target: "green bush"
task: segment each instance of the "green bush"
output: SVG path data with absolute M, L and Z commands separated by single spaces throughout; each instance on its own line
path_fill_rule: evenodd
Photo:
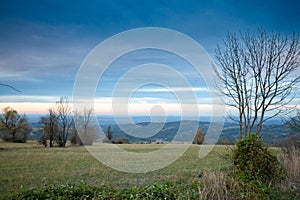
M 279 162 L 276 156 L 272 154 L 259 138 L 257 134 L 249 134 L 247 137 L 237 142 L 236 145 L 237 148 L 233 149 L 233 158 L 234 174 L 240 179 L 247 182 L 253 181 L 267 184 L 276 182 L 282 179 L 283 175 L 283 172 L 279 165 Z
M 129 189 L 125 189 L 120 193 L 122 193 L 120 196 L 121 199 L 131 199 L 135 200 L 142 199 L 176 199 L 175 192 L 174 194 L 173 187 L 169 184 L 154 184 L 152 185 L 146 186 L 141 188 L 135 187 L 133 187 Z
M 102 185 L 98 187 L 89 186 L 82 182 L 80 184 L 54 185 L 47 185 L 37 188 L 32 188 L 28 190 L 24 190 L 12 198 L 10 199 L 23 199 L 29 200 L 33 199 L 58 200 L 73 199 L 77 200 L 82 199 L 88 200 L 89 199 L 105 199 L 109 200 L 113 199 L 136 200 L 143 199 L 147 200 L 166 199 L 170 200 L 175 199 L 257 199 L 272 199 L 276 200 L 287 199 L 296 199 L 298 195 L 290 190 L 283 191 L 277 188 L 251 182 L 245 183 L 226 176 L 221 172 L 216 173 L 208 171 L 204 173 L 202 177 L 199 181 L 189 182 L 182 180 L 183 182 L 172 183 L 166 182 L 157 184 L 153 184 L 139 187 L 134 187 L 116 190 L 112 187 Z
M 174 186 L 168 183 L 164 184 L 155 184 L 147 186 L 141 187 L 135 187 L 118 190 L 111 188 L 103 186 L 99 187 L 95 187 L 89 186 L 82 182 L 83 183 L 78 184 L 58 185 L 48 185 L 38 188 L 32 188 L 21 192 L 13 199 L 24 199 L 28 200 L 35 199 L 79 199 L 128 199 L 134 200 L 143 199 L 154 200 L 159 199 L 176 199 L 176 195 L 174 191 Z
M 38 188 L 33 188 L 21 192 L 16 199 L 24 199 L 28 200 L 35 199 L 95 199 L 93 198 L 100 199 L 104 199 L 101 197 L 110 196 L 104 193 L 103 193 L 101 189 L 94 187 L 88 186 L 84 183 L 82 183 L 77 185 L 73 184 L 61 185 L 49 185 Z M 108 189 L 107 191 L 106 189 L 107 193 L 109 193 Z

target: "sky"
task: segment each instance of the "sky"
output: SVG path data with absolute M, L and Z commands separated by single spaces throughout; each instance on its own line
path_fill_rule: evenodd
M 66 96 L 72 99 L 75 79 L 81 65 L 92 50 L 100 43 L 108 38 L 121 32 L 136 28 L 151 27 L 158 27 L 170 29 L 183 33 L 198 42 L 214 61 L 214 49 L 220 44 L 227 34 L 247 30 L 256 31 L 259 27 L 289 35 L 294 31 L 300 33 L 300 2 L 296 0 L 249 1 L 229 0 L 188 0 L 184 1 L 166 0 L 143 1 L 139 0 L 71 1 L 60 1 L 52 0 L 30 1 L 2 0 L 0 8 L 0 83 L 11 85 L 22 92 L 18 92 L 6 87 L 0 87 L 0 109 L 9 106 L 13 107 L 22 113 L 33 114 L 46 113 L 48 108 L 54 105 L 60 96 Z M 203 115 L 210 115 L 212 108 L 212 98 L 201 76 L 195 76 L 192 69 L 186 61 L 170 53 L 152 49 L 145 49 L 138 51 L 134 51 L 122 56 L 113 62 L 102 77 L 95 92 L 95 111 L 99 114 L 112 114 L 112 91 L 119 79 L 129 70 L 135 66 L 153 62 L 167 65 L 179 71 L 189 82 L 196 96 L 199 111 Z M 186 92 L 189 88 L 174 85 L 170 88 L 157 84 L 150 84 L 140 87 L 128 100 L 129 104 L 127 110 L 132 114 L 146 114 L 152 111 L 156 104 L 162 106 L 167 114 L 174 115 L 180 113 L 180 105 L 176 96 L 176 92 Z M 147 73 L 153 75 L 154 79 L 158 76 L 168 79 L 168 75 L 150 69 Z M 117 98 L 123 98 L 120 93 Z

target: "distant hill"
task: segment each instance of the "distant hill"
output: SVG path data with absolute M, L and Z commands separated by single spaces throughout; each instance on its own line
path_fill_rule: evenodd
M 169 116 L 166 121 L 167 121 L 163 126 L 163 128 L 156 134 L 150 137 L 145 138 L 135 137 L 131 136 L 134 135 L 138 135 L 141 128 L 149 125 L 150 118 L 146 116 L 136 116 L 132 119 L 136 124 L 133 126 L 125 124 L 124 126 L 131 129 L 129 130 L 133 133 L 130 135 L 125 133 L 120 128 L 116 123 L 112 116 L 98 116 L 98 119 L 102 128 L 104 132 L 106 131 L 108 126 L 110 125 L 113 133 L 113 138 L 127 138 L 131 142 L 163 141 L 171 141 L 174 137 L 177 132 L 181 122 L 180 117 L 174 116 Z M 279 141 L 285 139 L 289 135 L 294 133 L 289 130 L 282 122 L 281 120 L 274 120 L 266 123 L 263 128 L 261 136 L 263 140 L 266 144 L 274 144 Z M 233 142 L 239 139 L 239 133 L 238 135 L 239 128 L 237 124 L 232 122 L 226 121 L 224 125 L 222 132 L 219 139 L 227 139 Z M 39 136 L 38 130 L 39 124 L 38 125 L 39 115 L 28 115 L 29 120 L 32 127 L 33 131 L 30 137 L 31 138 L 36 140 Z M 203 130 L 203 134 L 205 135 L 210 124 L 209 117 L 201 117 L 202 121 L 198 122 L 198 126 Z M 187 131 L 190 123 L 195 123 L 195 121 L 184 121 L 185 128 Z M 187 135 L 192 133 L 182 133 L 182 140 L 185 141 Z M 156 133 L 156 131 L 150 128 L 149 133 Z M 158 123 L 154 124 L 154 128 L 162 124 Z M 146 134 L 145 132 L 140 134 Z
M 135 142 L 158 141 L 171 141 L 174 137 L 178 129 L 181 122 L 179 120 L 174 122 L 168 122 L 163 126 L 162 130 L 153 136 L 146 138 L 137 138 L 130 135 L 126 134 L 120 129 L 118 125 L 111 125 L 112 130 L 114 138 L 127 138 L 131 142 Z M 261 136 L 263 140 L 266 144 L 276 144 L 277 142 L 287 138 L 287 136 L 294 133 L 289 130 L 285 125 L 281 124 L 265 124 L 265 125 L 262 131 Z M 233 142 L 239 139 L 239 128 L 237 124 L 225 122 L 224 126 L 219 139 L 227 139 Z M 210 122 L 199 122 L 199 128 L 203 129 L 203 134 L 206 135 Z M 145 122 L 143 123 L 137 123 L 136 126 L 141 127 L 149 124 Z M 108 127 L 104 125 L 102 128 L 104 132 Z M 188 126 L 186 121 L 184 126 Z M 134 132 L 134 126 L 132 130 Z

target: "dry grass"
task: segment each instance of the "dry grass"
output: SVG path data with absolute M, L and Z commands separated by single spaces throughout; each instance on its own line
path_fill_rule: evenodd
M 289 189 L 293 191 L 298 194 L 299 197 L 300 195 L 300 149 L 294 149 L 286 153 L 285 153 L 279 156 L 280 163 L 282 167 L 285 171 L 287 176 L 285 180 L 281 182 L 280 187 L 280 188 L 284 190 Z
M 228 171 L 219 171 L 207 170 L 203 171 L 200 175 L 199 186 L 198 188 L 199 192 L 199 199 L 204 200 L 214 200 L 251 199 L 281 199 L 277 194 L 284 194 L 284 199 L 299 199 L 300 195 L 300 149 L 294 149 L 288 153 L 284 153 L 277 148 L 272 150 L 278 153 L 281 166 L 286 172 L 286 178 L 281 182 L 277 184 L 272 188 L 270 192 L 274 194 L 270 197 L 268 192 L 265 193 L 261 191 L 267 188 L 259 186 L 255 184 L 248 184 L 238 180 L 228 174 Z
M 294 149 L 294 150 L 284 154 L 280 157 L 280 162 L 282 166 L 286 171 L 289 178 L 291 178 L 300 179 L 300 149 Z
M 226 172 L 208 170 L 203 172 L 200 181 L 199 188 L 198 186 L 199 192 L 199 199 L 202 200 L 226 200 L 249 199 L 253 200 L 254 199 L 259 199 L 264 198 L 259 194 L 255 193 L 249 185 L 246 186 L 244 183 L 237 180 L 227 174 Z
M 226 184 L 226 176 L 223 172 L 205 171 L 201 173 L 201 179 L 200 179 L 202 184 L 200 184 L 199 189 L 199 198 L 200 200 L 205 199 L 214 199 L 218 200 L 223 199 L 227 199 L 228 195 L 228 190 Z

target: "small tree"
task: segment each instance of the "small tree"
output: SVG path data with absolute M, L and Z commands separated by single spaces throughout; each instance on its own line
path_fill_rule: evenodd
M 111 128 L 110 124 L 107 129 L 107 139 L 111 141 L 113 137 L 111 129 Z
M 74 136 L 72 138 L 74 143 L 81 145 L 92 145 L 93 141 L 96 137 L 96 130 L 94 126 L 95 126 L 95 123 L 92 118 L 93 110 L 91 107 L 90 109 L 84 108 L 83 112 L 82 114 L 77 112 L 75 112 L 74 116 L 74 120 L 76 128 L 77 131 L 76 131 Z
M 59 101 L 56 104 L 56 110 L 59 128 L 59 133 L 57 139 L 56 137 L 56 141 L 59 145 L 59 147 L 65 147 L 67 141 L 69 136 L 69 134 L 73 125 L 73 123 L 72 110 L 67 97 L 61 97 Z
M 52 147 L 54 146 L 54 142 L 58 136 L 59 132 L 58 119 L 58 117 L 53 109 L 49 109 L 48 111 L 49 113 L 47 116 L 43 117 L 41 117 L 39 123 L 42 124 L 42 134 L 40 140 L 46 147 L 47 145 L 47 140 L 49 140 L 49 146 Z
M 103 142 L 106 143 L 113 143 L 114 141 L 112 139 L 113 137 L 111 129 L 111 128 L 110 124 L 107 128 L 106 133 L 106 137 L 103 138 Z
M 204 139 L 203 134 L 203 130 L 199 128 L 200 129 L 198 129 L 193 141 L 193 144 L 198 144 L 198 145 L 203 143 Z
M 73 134 L 71 136 L 70 141 L 72 145 L 83 145 L 83 142 L 82 142 L 76 129 L 75 127 Z
M 0 116 L 0 132 L 2 132 L 2 137 L 4 141 L 17 142 L 26 142 L 28 134 L 31 132 L 31 129 L 27 119 L 25 115 L 23 116 L 19 115 L 17 111 L 12 108 L 8 107 L 7 107 L 3 109 L 3 113 Z

